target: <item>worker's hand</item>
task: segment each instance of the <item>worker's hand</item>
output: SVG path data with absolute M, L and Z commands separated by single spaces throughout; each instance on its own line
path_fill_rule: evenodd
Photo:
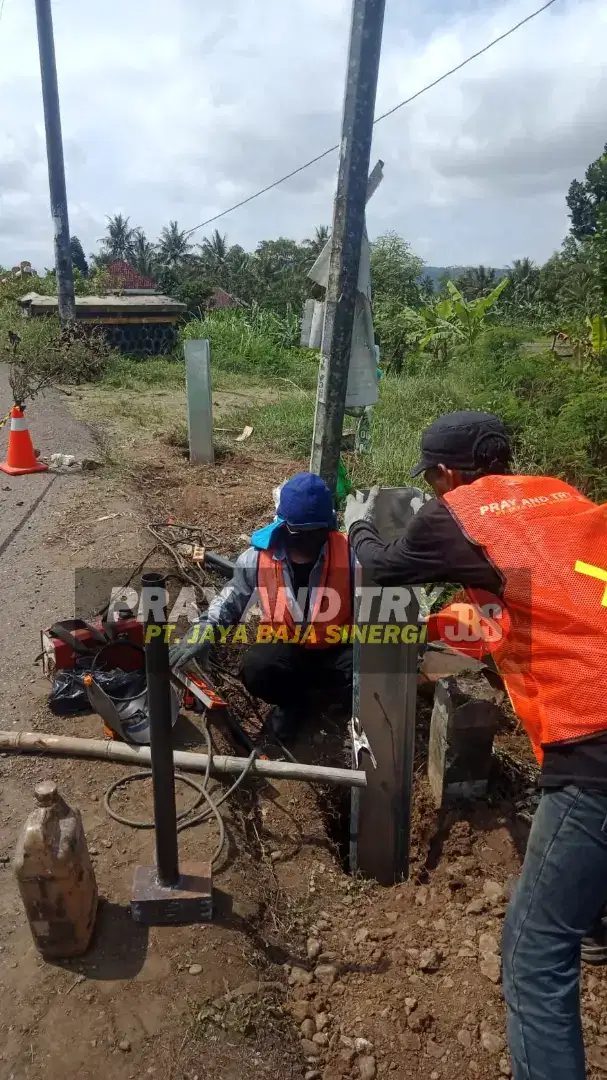
M 347 533 L 355 522 L 362 521 L 371 521 L 375 504 L 379 490 L 378 486 L 371 488 L 366 498 L 361 492 L 357 492 L 356 495 L 348 494 L 344 516 L 344 524 Z
M 192 642 L 188 640 L 199 629 L 192 626 L 192 630 L 185 634 L 181 641 L 170 648 L 169 653 L 169 663 L 171 668 L 185 668 L 190 662 L 195 661 L 203 668 L 211 648 L 211 641 L 198 641 Z

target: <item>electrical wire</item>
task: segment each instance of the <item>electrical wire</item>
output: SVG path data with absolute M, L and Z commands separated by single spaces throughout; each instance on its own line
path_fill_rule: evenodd
M 207 723 L 203 720 L 202 729 L 206 745 L 207 763 L 203 779 L 200 784 L 176 770 L 175 777 L 197 792 L 197 797 L 191 806 L 177 815 L 177 832 L 202 824 L 214 817 L 218 826 L 219 840 L 210 860 L 212 867 L 216 864 L 224 848 L 226 839 L 225 823 L 219 808 L 233 795 L 249 774 L 258 755 L 257 747 L 252 751 L 244 765 L 243 769 L 229 789 L 217 800 L 208 791 L 212 766 L 213 749 Z M 152 778 L 151 769 L 121 777 L 109 786 L 104 795 L 103 804 L 108 815 L 120 824 L 137 829 L 155 829 L 155 822 L 128 818 L 114 810 L 111 805 L 111 799 L 118 789 L 133 781 Z M 208 807 L 199 814 L 194 813 L 204 800 Z
M 379 116 L 375 118 L 374 125 L 390 116 L 457 72 L 507 38 L 553 5 L 558 0 L 548 0 L 544 4 L 486 45 L 406 99 L 400 102 Z M 242 207 L 292 178 L 323 159 L 338 149 L 340 144 L 335 144 L 297 168 L 256 192 L 185 232 L 186 237 Z
M 179 543 L 188 543 L 206 547 L 209 537 L 216 543 L 217 539 L 213 534 L 205 532 L 201 527 L 174 523 L 149 523 L 147 527 L 149 532 L 171 557 L 177 567 L 180 577 L 198 591 L 200 600 L 204 599 L 204 589 L 215 581 L 202 566 L 186 559 L 179 551 Z

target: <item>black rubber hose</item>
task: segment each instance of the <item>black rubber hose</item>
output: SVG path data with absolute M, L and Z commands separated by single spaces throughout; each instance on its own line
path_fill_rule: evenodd
M 209 551 L 205 551 L 204 564 L 217 571 L 227 578 L 231 579 L 235 571 L 235 563 L 228 559 L 218 554 Z

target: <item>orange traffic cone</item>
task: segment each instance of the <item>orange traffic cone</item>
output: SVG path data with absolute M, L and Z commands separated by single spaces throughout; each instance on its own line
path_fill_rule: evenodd
M 25 474 L 44 471 L 48 469 L 47 465 L 37 460 L 30 434 L 28 429 L 23 410 L 18 404 L 11 409 L 11 423 L 6 461 L 0 464 L 0 470 L 11 475 Z

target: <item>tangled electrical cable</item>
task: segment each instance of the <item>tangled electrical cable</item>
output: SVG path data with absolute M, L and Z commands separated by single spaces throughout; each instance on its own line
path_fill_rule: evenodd
M 212 744 L 206 721 L 202 721 L 202 732 L 205 739 L 207 755 L 207 764 L 202 782 L 199 784 L 175 769 L 175 778 L 184 783 L 196 792 L 197 796 L 192 805 L 177 815 L 177 832 L 203 824 L 214 816 L 219 830 L 219 841 L 210 859 L 212 867 L 217 863 L 225 846 L 226 834 L 225 824 L 220 808 L 236 791 L 250 772 L 258 752 L 257 748 L 250 754 L 241 773 L 227 791 L 219 799 L 214 799 L 208 790 L 212 767 Z M 120 814 L 111 807 L 111 799 L 117 790 L 134 781 L 146 780 L 152 777 L 152 770 L 144 770 L 122 777 L 111 784 L 105 792 L 103 802 L 104 808 L 109 816 L 120 824 L 137 829 L 155 829 L 155 822 L 129 818 Z M 200 813 L 194 813 L 205 800 L 208 806 Z
M 177 569 L 176 577 L 194 587 L 199 601 L 204 602 L 204 589 L 214 582 L 214 578 L 192 558 L 192 552 L 197 546 L 203 550 L 207 542 L 217 543 L 217 537 L 195 525 L 172 523 L 149 523 L 148 529 L 155 541 L 155 545 L 131 575 L 131 579 L 159 547 L 165 550 L 171 557 Z M 219 831 L 219 840 L 211 859 L 212 866 L 218 861 L 225 845 L 226 835 L 225 824 L 220 808 L 236 791 L 250 772 L 254 761 L 261 751 L 256 747 L 249 756 L 242 772 L 228 790 L 216 800 L 208 791 L 212 767 L 213 749 L 206 719 L 203 717 L 201 728 L 205 742 L 207 757 L 207 764 L 202 782 L 196 782 L 175 769 L 175 778 L 189 787 L 196 793 L 193 803 L 177 815 L 177 832 L 203 824 L 214 817 Z M 156 822 L 129 818 L 113 809 L 111 802 L 116 792 L 132 782 L 150 779 L 152 775 L 151 770 L 144 770 L 120 778 L 110 785 L 104 794 L 103 805 L 108 816 L 120 824 L 135 829 L 153 829 Z M 229 680 L 235 677 L 220 665 L 214 665 L 221 676 Z M 293 756 L 279 743 L 286 755 L 293 760 Z M 206 803 L 205 809 L 197 813 L 202 803 Z
M 195 562 L 191 557 L 187 557 L 180 548 L 188 547 L 192 549 L 199 546 L 203 551 L 208 542 L 217 543 L 217 537 L 203 530 L 198 526 L 169 522 L 171 523 L 149 523 L 147 529 L 161 547 L 168 553 L 176 566 L 180 577 L 192 586 L 201 596 L 196 598 L 202 599 L 202 589 L 214 583 L 214 579 L 202 565 Z

